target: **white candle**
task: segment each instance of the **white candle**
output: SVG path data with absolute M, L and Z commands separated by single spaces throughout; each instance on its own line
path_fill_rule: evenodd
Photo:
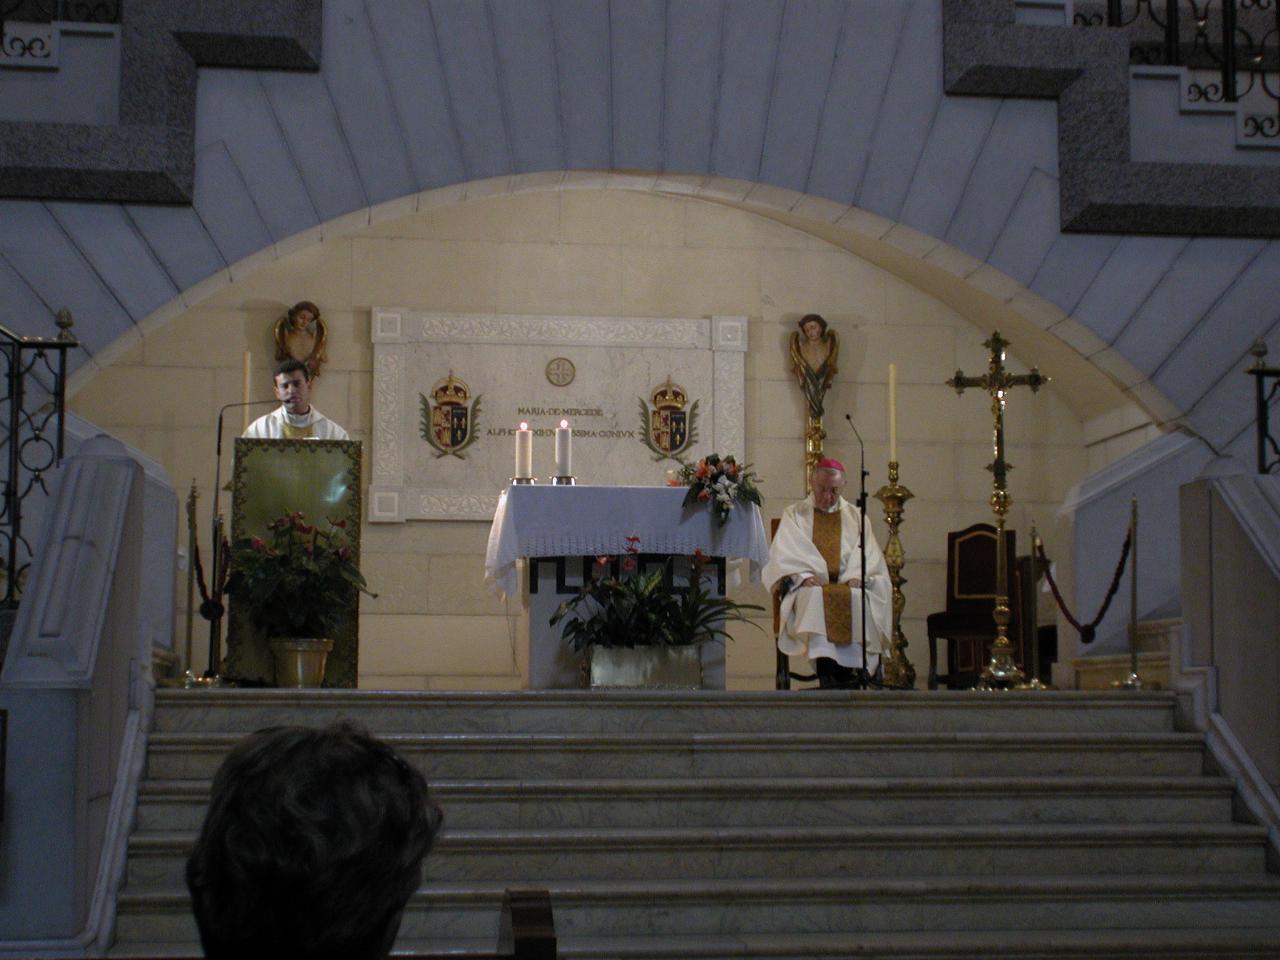
M 567 420 L 562 419 L 559 426 L 555 432 L 555 474 L 559 477 L 565 477 L 572 476 L 571 461 L 571 446 L 572 432 Z
M 515 455 L 515 478 L 520 479 L 527 479 L 532 477 L 532 433 L 527 422 L 522 422 L 516 434 Z
M 242 390 L 244 403 L 248 404 L 251 399 L 251 354 L 248 350 L 243 353 L 243 379 Z M 250 418 L 250 410 L 246 405 L 242 410 L 242 432 L 248 429 Z
M 889 459 L 892 463 L 897 461 L 896 430 L 896 364 L 890 363 L 888 367 L 888 422 L 890 453 Z

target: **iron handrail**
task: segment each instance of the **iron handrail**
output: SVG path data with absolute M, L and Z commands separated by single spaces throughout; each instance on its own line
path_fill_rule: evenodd
M 1257 339 L 1249 352 L 1255 357 L 1254 365 L 1243 372 L 1255 378 L 1255 413 L 1257 473 L 1268 474 L 1280 466 L 1280 446 L 1271 433 L 1269 422 L 1269 409 L 1280 390 L 1280 368 L 1266 366 L 1263 360 L 1268 350 L 1263 339 Z M 1269 460 L 1269 452 L 1275 457 Z
M 31 546 L 22 533 L 22 502 L 37 487 L 47 495 L 44 477 L 64 456 L 67 351 L 79 345 L 71 330 L 74 322 L 69 309 L 59 310 L 55 321 L 60 330 L 56 337 L 27 337 L 0 324 L 0 360 L 5 366 L 5 414 L 0 422 L 7 431 L 2 440 L 5 449 L 3 482 L 0 493 L 0 562 L 3 566 L 3 586 L 0 590 L 0 609 L 12 609 L 18 604 L 22 577 L 30 563 Z M 28 402 L 34 393 L 39 402 L 28 409 Z M 40 387 L 38 392 L 28 389 L 32 380 Z M 42 382 L 41 375 L 52 379 Z

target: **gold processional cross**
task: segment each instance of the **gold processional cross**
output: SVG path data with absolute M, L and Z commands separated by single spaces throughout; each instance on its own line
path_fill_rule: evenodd
M 996 625 L 996 636 L 992 645 L 990 660 L 981 675 L 979 686 L 986 689 L 1005 689 L 1024 683 L 1027 679 L 1015 662 L 1013 647 L 1007 635 L 1010 616 L 1008 589 L 1008 560 L 1004 535 L 1006 516 L 1012 501 L 1007 489 L 1007 472 L 1012 466 L 1005 461 L 1004 414 L 1007 392 L 1012 387 L 1025 385 L 1035 392 L 1050 379 L 1033 366 L 1029 374 L 1011 375 L 1004 367 L 1005 349 L 1009 344 L 997 330 L 983 345 L 990 350 L 988 371 L 983 377 L 967 377 L 958 369 L 954 377 L 945 383 L 961 395 L 967 387 L 979 387 L 989 392 L 992 398 L 993 436 L 994 459 L 988 468 L 993 473 L 993 487 L 990 503 L 996 518 L 996 581 L 993 617 Z

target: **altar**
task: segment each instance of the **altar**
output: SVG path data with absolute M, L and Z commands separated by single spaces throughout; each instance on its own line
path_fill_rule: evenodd
M 621 556 L 633 547 L 641 563 L 665 563 L 668 557 L 690 557 L 697 551 L 713 559 L 717 572 L 716 590 L 724 593 L 726 560 L 746 559 L 749 577 L 755 581 L 768 557 L 768 544 L 757 506 L 740 502 L 722 527 L 705 506 L 681 507 L 687 489 L 679 487 L 513 485 L 500 495 L 489 537 L 485 561 L 486 583 L 500 596 L 511 596 L 524 589 L 529 618 L 528 655 L 530 689 L 571 688 L 579 686 L 579 659 L 560 638 L 560 627 L 551 627 L 548 621 L 563 600 L 576 594 L 598 556 Z M 724 645 L 709 642 L 702 645 L 703 688 L 724 689 L 725 682 Z M 520 560 L 527 566 L 526 587 L 521 584 Z

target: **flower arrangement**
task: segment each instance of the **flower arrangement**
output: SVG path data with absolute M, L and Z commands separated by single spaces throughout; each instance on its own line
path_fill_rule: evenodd
M 633 575 L 622 577 L 601 577 L 614 558 L 607 556 L 597 557 L 592 574 L 577 596 L 561 604 L 549 622 L 552 627 L 565 620 L 561 637 L 578 653 L 590 647 L 685 646 L 728 637 L 725 624 L 730 621 L 749 622 L 745 610 L 763 611 L 763 607 L 715 596 L 704 586 L 706 557 L 699 551 L 691 558 L 688 587 L 680 592 L 670 585 L 671 561 L 650 572 L 637 572 L 638 538 L 627 537 L 628 546 L 619 566 Z
M 755 482 L 757 478 L 748 465 L 739 465 L 733 456 L 721 457 L 713 453 L 695 463 L 684 464 L 676 477 L 674 485 L 684 485 L 689 488 L 682 505 L 688 507 L 697 503 L 709 504 L 719 524 L 724 525 L 737 502 L 750 502 L 759 506 L 762 502 Z
M 368 589 L 345 531 L 346 522 L 329 520 L 327 529 L 306 523 L 302 512 L 291 512 L 269 523 L 267 539 L 256 537 L 237 540 L 232 552 L 227 592 L 238 595 L 246 603 L 251 620 L 270 638 L 327 638 L 341 628 L 360 591 L 375 597 Z

